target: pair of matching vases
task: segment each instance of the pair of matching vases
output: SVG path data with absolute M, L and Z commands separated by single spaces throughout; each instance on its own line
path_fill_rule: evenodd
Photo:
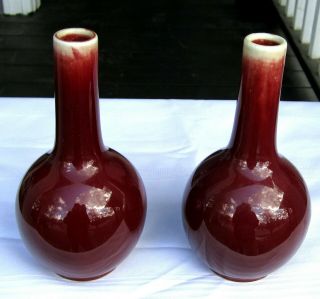
M 39 158 L 31 167 L 23 179 L 18 193 L 16 211 L 19 228 L 26 245 L 37 259 L 63 277 L 75 280 L 89 280 L 98 278 L 113 270 L 133 249 L 143 229 L 146 212 L 146 196 L 142 180 L 136 170 L 128 160 L 116 151 L 103 145 L 100 127 L 98 101 L 98 37 L 94 32 L 85 29 L 73 28 L 59 31 L 53 37 L 55 68 L 56 123 L 56 138 L 53 150 Z M 283 37 L 262 33 L 248 35 L 244 40 L 241 85 L 232 135 L 229 145 L 206 158 L 197 168 L 187 184 L 183 204 L 184 226 L 191 246 L 210 268 L 219 275 L 235 281 L 252 281 L 262 278 L 278 268 L 293 256 L 305 237 L 310 219 L 310 203 L 306 185 L 295 167 L 286 159 L 277 153 L 275 138 L 278 108 L 287 44 Z

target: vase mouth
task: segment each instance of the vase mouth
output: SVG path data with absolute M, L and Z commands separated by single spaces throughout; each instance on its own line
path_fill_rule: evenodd
M 247 35 L 244 40 L 244 55 L 247 56 L 259 59 L 259 58 L 264 59 L 277 60 L 285 57 L 286 52 L 287 48 L 287 44 L 286 40 L 282 37 L 274 34 L 266 33 L 252 33 L 254 34 Z
M 68 29 L 64 29 L 57 31 L 54 35 L 54 39 L 56 39 L 62 42 L 69 43 L 80 43 L 89 42 L 97 37 L 97 34 L 93 31 L 88 29 L 82 28 L 66 28 Z
M 82 28 L 67 28 L 57 31 L 53 36 L 53 42 L 55 51 L 63 53 L 67 55 L 72 54 L 72 49 L 76 49 L 83 53 L 83 54 L 88 51 L 94 48 L 97 48 L 98 38 L 97 34 L 93 31 L 88 29 Z

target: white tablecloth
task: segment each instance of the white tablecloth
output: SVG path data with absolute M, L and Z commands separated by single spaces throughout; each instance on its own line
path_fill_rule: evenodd
M 62 279 L 41 265 L 29 254 L 21 241 L 16 225 L 14 209 L 16 192 L 21 178 L 34 160 L 52 147 L 54 139 L 54 101 L 50 99 L 26 99 L 0 98 L 0 298 L 78 298 L 238 298 L 320 298 L 320 103 L 292 102 L 281 102 L 278 126 L 278 150 L 293 162 L 306 180 L 312 200 L 312 218 L 307 237 L 299 251 L 285 266 L 262 280 L 249 283 L 236 283 L 224 280 L 213 273 L 200 261 L 190 249 L 182 226 L 181 215 L 182 194 L 188 177 L 199 162 L 212 152 L 226 145 L 230 137 L 236 101 L 148 100 L 100 100 L 100 110 L 104 142 L 129 158 L 139 171 L 145 183 L 148 200 L 147 220 L 139 243 L 126 260 L 112 273 L 98 280 L 89 282 L 75 282 Z

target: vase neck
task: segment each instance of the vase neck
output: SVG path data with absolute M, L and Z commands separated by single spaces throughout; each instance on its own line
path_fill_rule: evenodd
M 90 155 L 95 154 L 103 149 L 99 116 L 98 87 L 98 42 L 97 35 L 93 32 L 88 30 L 75 28 L 58 31 L 54 36 L 55 81 L 56 113 L 56 138 L 54 150 L 56 154 L 64 156 L 67 159 L 72 159 L 81 156 L 90 158 Z
M 272 155 L 277 155 L 276 144 L 276 132 L 278 108 L 281 89 L 283 72 L 286 50 L 286 41 L 282 38 L 278 36 L 267 34 L 251 34 L 245 38 L 243 52 L 241 84 L 233 131 L 229 146 L 238 158 L 248 160 L 267 159 Z

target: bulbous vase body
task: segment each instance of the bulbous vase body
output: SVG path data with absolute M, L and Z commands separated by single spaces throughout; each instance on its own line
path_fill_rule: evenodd
M 73 28 L 58 31 L 54 36 L 55 71 L 56 79 L 56 141 L 53 151 L 42 156 L 33 164 L 24 177 L 17 195 L 16 212 L 19 228 L 26 245 L 35 258 L 61 276 L 76 280 L 89 280 L 97 278 L 113 270 L 129 253 L 135 245 L 143 229 L 146 210 L 146 203 L 144 187 L 139 175 L 129 161 L 119 153 L 103 146 L 100 129 L 97 80 L 97 36 L 94 32 L 84 29 Z
M 251 34 L 244 39 L 242 80 L 232 137 L 228 147 L 209 156 L 200 164 L 191 177 L 186 188 L 183 206 L 184 224 L 191 246 L 208 266 L 219 275 L 234 281 L 252 281 L 262 278 L 277 269 L 292 257 L 301 244 L 306 234 L 310 218 L 310 205 L 308 192 L 305 183 L 296 168 L 286 159 L 278 154 L 275 145 L 276 122 L 286 48 L 286 41 L 278 36 L 266 34 Z

